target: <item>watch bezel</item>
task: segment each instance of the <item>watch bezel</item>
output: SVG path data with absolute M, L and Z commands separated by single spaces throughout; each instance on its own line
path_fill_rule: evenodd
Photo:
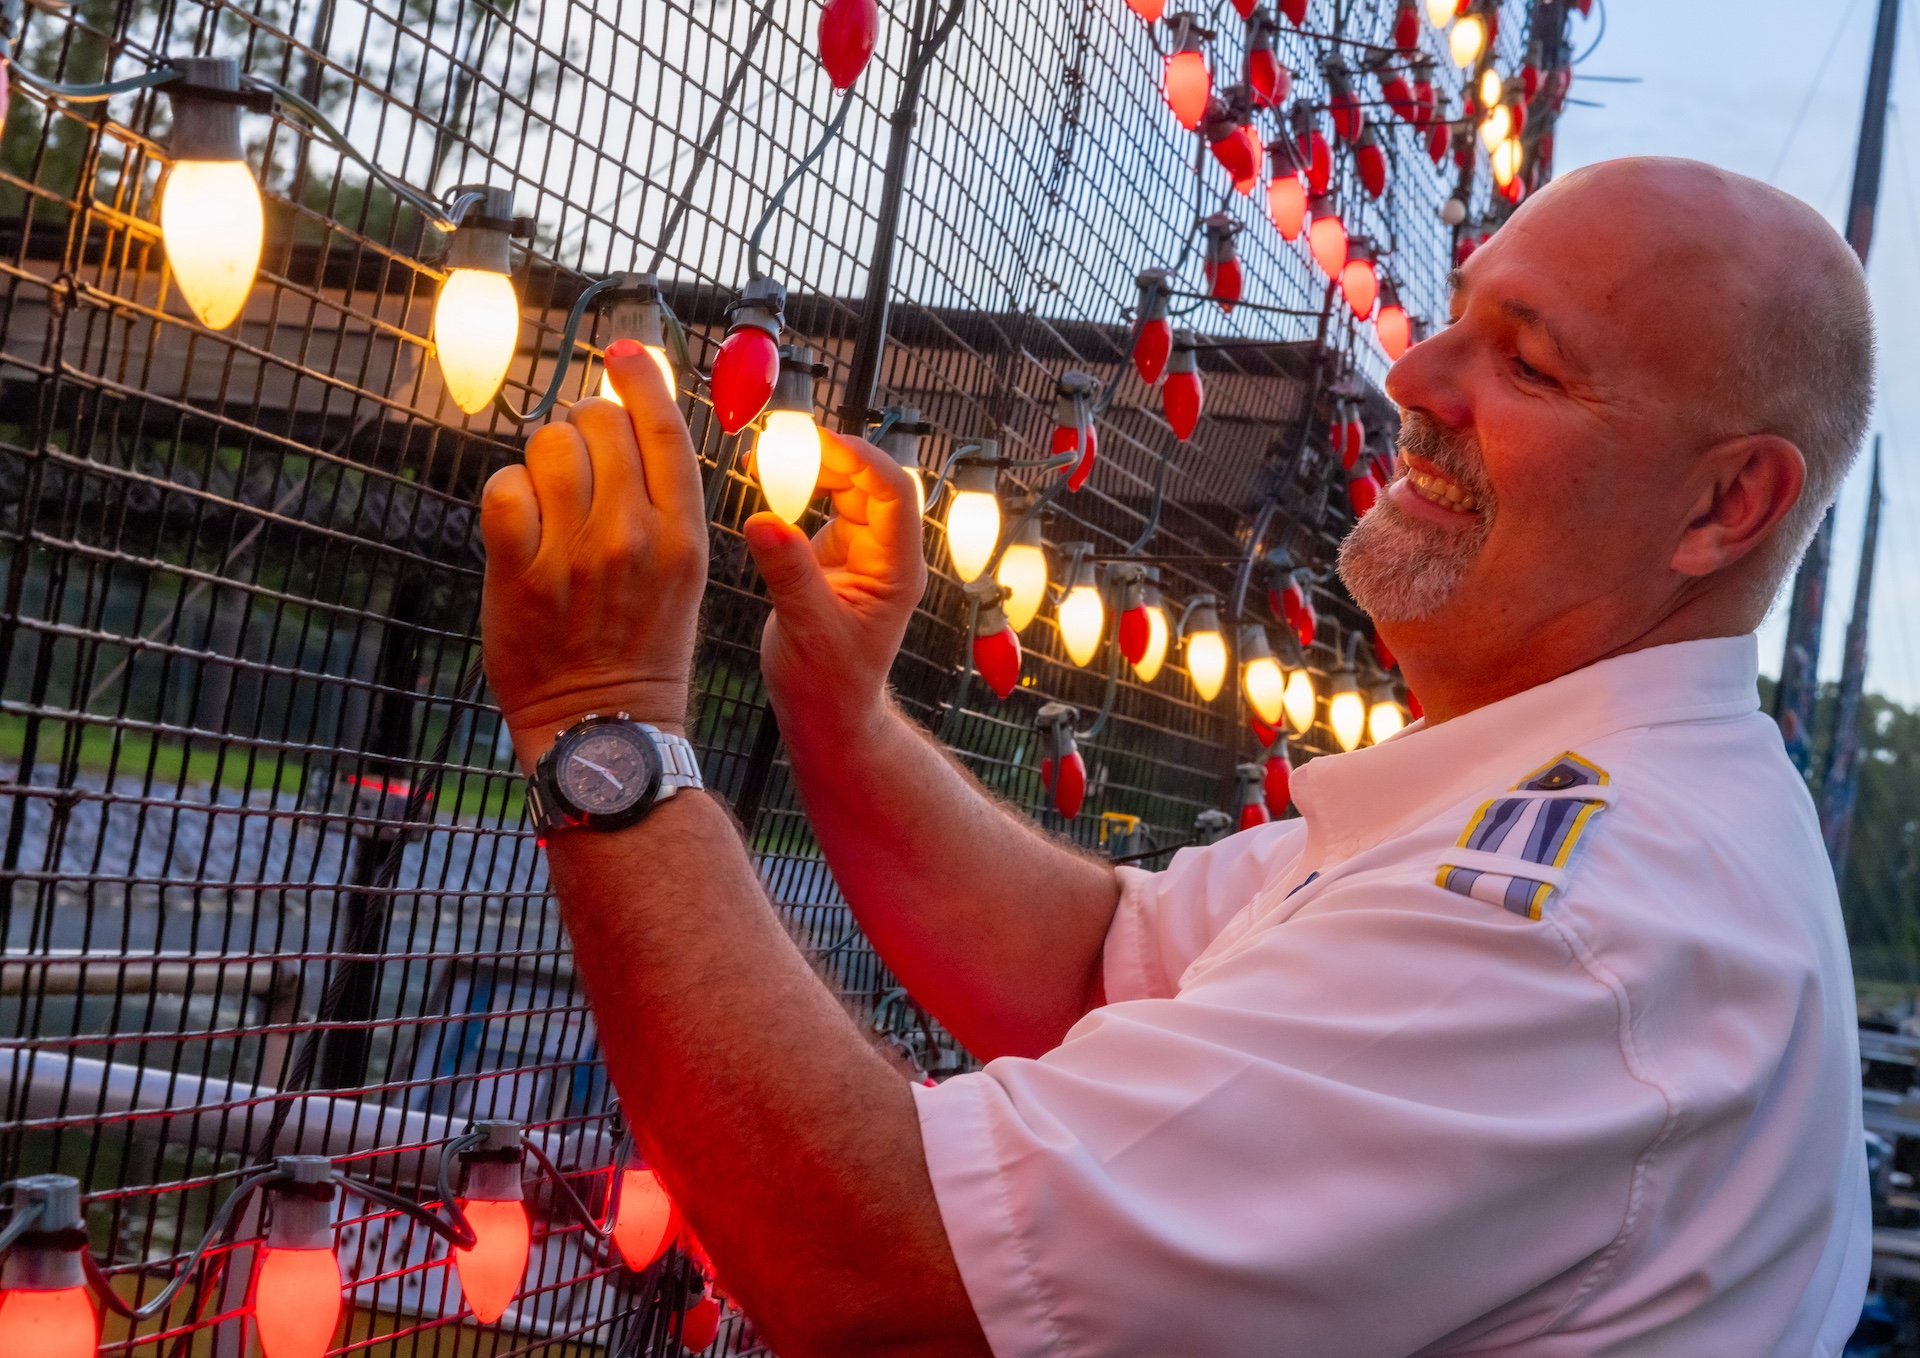
M 645 726 L 622 713 L 613 715 L 589 714 L 557 736 L 554 743 L 538 763 L 536 773 L 543 799 L 548 801 L 564 826 L 600 831 L 622 830 L 641 821 L 659 800 L 665 776 L 665 763 L 659 748 Z M 564 760 L 595 729 L 607 726 L 630 727 L 639 739 L 648 773 L 646 788 L 633 804 L 618 812 L 595 812 L 580 807 L 567 797 L 557 772 Z

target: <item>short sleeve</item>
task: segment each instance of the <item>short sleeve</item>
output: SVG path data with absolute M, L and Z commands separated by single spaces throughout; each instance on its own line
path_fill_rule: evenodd
M 1121 885 L 1120 899 L 1104 945 L 1103 976 L 1107 1001 L 1172 997 L 1184 970 L 1219 934 L 1222 928 L 1298 857 L 1305 844 L 1305 821 L 1297 818 L 1247 830 L 1207 847 L 1180 849 L 1164 872 L 1152 873 L 1125 866 L 1116 869 Z
M 1415 882 L 1327 892 L 1287 923 L 1260 926 L 1206 958 L 1177 997 L 1117 1001 L 1088 1014 L 1057 1049 L 1038 1059 L 1007 1058 L 916 1094 L 929 1170 L 961 1273 L 994 1352 L 1002 1358 L 1239 1355 L 1280 1350 L 1305 1358 L 1403 1358 L 1563 1282 L 1558 1301 L 1507 1322 L 1530 1334 L 1544 1328 L 1627 1218 L 1634 1160 L 1660 1133 L 1666 1105 L 1627 1071 L 1613 993 L 1589 974 L 1558 932 Z

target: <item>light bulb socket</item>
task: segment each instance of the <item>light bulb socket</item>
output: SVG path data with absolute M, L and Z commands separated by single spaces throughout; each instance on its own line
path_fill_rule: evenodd
M 1262 4 L 1254 8 L 1247 18 L 1245 41 L 1248 52 L 1274 50 L 1281 28 L 1273 9 Z
M 666 348 L 661 298 L 657 276 L 650 273 L 620 273 L 615 275 L 613 285 L 604 295 L 604 308 L 610 338 L 629 338 L 648 348 Z
M 726 309 L 729 332 L 744 327 L 758 328 L 777 340 L 782 332 L 786 291 L 782 285 L 769 278 L 757 277 L 750 280 L 742 289 L 739 295 Z
M 1009 541 L 1009 546 L 1026 546 L 1038 549 L 1043 549 L 1043 538 L 1040 514 L 1025 515 L 1031 497 L 1023 497 L 1017 501 L 1002 505 L 1003 518 L 1012 521 L 1017 521 L 1019 525 Z
M 1194 12 L 1182 11 L 1168 17 L 1167 21 L 1171 31 L 1170 55 L 1192 52 L 1203 53 L 1207 42 L 1216 36 L 1215 32 L 1203 26 L 1202 16 Z
M 1168 314 L 1170 298 L 1170 276 L 1167 270 L 1155 268 L 1142 271 L 1136 277 L 1136 284 L 1139 290 L 1138 318 L 1141 324 L 1165 320 Z
M 1049 702 L 1041 707 L 1036 715 L 1035 726 L 1049 740 L 1051 756 L 1057 760 L 1074 753 L 1077 747 L 1074 731 L 1079 715 L 1077 709 L 1063 703 Z
M 1010 625 L 1004 611 L 1004 601 L 1012 591 L 983 576 L 963 586 L 963 591 L 977 601 L 973 632 L 975 638 L 991 636 L 1009 629 Z
M 1234 239 L 1241 227 L 1227 214 L 1223 212 L 1211 215 L 1202 221 L 1206 234 L 1204 258 L 1207 263 L 1218 264 L 1233 260 L 1238 256 Z
M 1373 686 L 1368 692 L 1367 696 L 1370 704 L 1397 704 L 1398 700 L 1396 692 L 1391 682 L 1384 681 Z
M 1212 595 L 1203 595 L 1190 602 L 1181 630 L 1182 639 L 1189 641 L 1196 635 L 1220 632 L 1220 622 L 1217 610 L 1217 600 Z
M 1077 542 L 1068 545 L 1068 565 L 1065 574 L 1068 592 L 1084 587 L 1098 588 L 1099 580 L 1098 566 L 1091 558 L 1091 543 Z
M 1118 610 L 1124 613 L 1145 605 L 1148 568 L 1142 564 L 1122 561 L 1109 564 L 1106 570 L 1106 579 L 1109 590 L 1116 599 Z
M 1377 251 L 1373 242 L 1365 237 L 1351 237 L 1348 244 L 1347 263 L 1363 263 L 1373 268 L 1377 257 Z
M 1290 112 L 1289 117 L 1290 128 L 1296 138 L 1308 138 L 1318 129 L 1317 110 L 1305 99 L 1296 102 Z
M 912 406 L 890 407 L 885 414 L 899 417 L 877 445 L 892 458 L 897 465 L 917 473 L 920 469 L 920 447 L 925 427 L 922 422 L 920 408 Z
M 1195 841 L 1202 846 L 1213 844 L 1226 837 L 1232 831 L 1233 821 L 1226 813 L 1214 808 L 1206 808 L 1199 812 L 1195 819 L 1193 831 Z
M 469 1200 L 496 1201 L 520 1201 L 525 1198 L 521 1167 L 525 1156 L 521 1123 L 509 1120 L 489 1120 L 472 1123 L 471 1132 L 481 1137 L 479 1145 L 460 1152 L 459 1158 L 467 1173 L 461 1196 Z
M 1091 420 L 1092 405 L 1100 396 L 1100 383 L 1092 375 L 1074 368 L 1062 374 L 1056 382 L 1056 401 L 1054 415 L 1056 425 L 1083 427 Z
M 246 97 L 240 95 L 240 64 L 237 58 L 185 56 L 170 59 L 183 78 L 162 88 L 169 94 L 172 106 L 172 127 L 169 138 L 169 154 L 174 161 L 243 161 L 245 157 L 238 118 Z
M 495 186 L 474 185 L 455 188 L 455 195 L 471 192 L 483 195 L 482 201 L 470 209 L 452 234 L 444 261 L 448 269 L 471 269 L 506 274 L 511 272 L 510 246 L 513 233 L 513 200 L 511 190 Z
M 992 495 L 997 494 L 999 453 L 998 440 L 982 438 L 956 456 L 950 476 L 950 483 L 954 493 L 974 492 Z
M 1236 83 L 1218 90 L 1210 99 L 1203 120 L 1203 133 L 1210 143 L 1217 143 L 1235 134 L 1240 128 L 1251 126 L 1253 119 L 1253 101 L 1251 88 L 1244 83 Z
M 1170 354 L 1165 370 L 1167 375 L 1184 374 L 1194 374 L 1198 372 L 1197 343 L 1191 330 L 1182 329 L 1175 331 Z
M 333 1161 L 322 1156 L 282 1156 L 275 1161 L 280 1177 L 265 1186 L 271 1195 L 272 1212 L 265 1242 L 269 1248 L 305 1250 L 331 1248 L 333 1244 L 332 1201 L 336 1193 Z
M 1392 307 L 1403 307 L 1392 275 L 1382 269 L 1379 273 L 1379 302 L 1382 310 Z
M 1330 195 L 1318 195 L 1311 198 L 1309 204 L 1309 212 L 1310 222 L 1316 223 L 1329 218 L 1339 221 L 1339 214 Z
M 1265 771 L 1262 765 L 1255 763 L 1241 763 L 1236 765 L 1235 773 L 1240 806 L 1264 805 L 1264 787 Z
M 1238 633 L 1239 658 L 1243 668 L 1260 659 L 1274 659 L 1268 635 L 1264 627 L 1257 624 L 1241 624 Z
M 779 348 L 779 375 L 773 392 L 764 413 L 783 411 L 802 413 L 811 418 L 814 411 L 815 382 L 821 371 L 820 365 L 816 364 L 813 350 L 807 346 L 782 344 Z
M 1333 672 L 1329 679 L 1326 695 L 1329 700 L 1344 694 L 1360 692 L 1355 670 L 1348 667 Z
M 30 1291 L 58 1291 L 85 1285 L 86 1280 L 81 1253 L 88 1243 L 77 1180 L 69 1176 L 51 1174 L 25 1177 L 13 1183 L 13 1213 L 33 1212 L 38 1221 L 17 1238 L 0 1266 L 0 1289 Z

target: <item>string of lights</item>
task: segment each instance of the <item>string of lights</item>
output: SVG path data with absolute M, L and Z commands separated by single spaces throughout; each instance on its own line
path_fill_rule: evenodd
M 685 405 L 703 461 L 716 547 L 699 738 L 784 910 L 834 942 L 813 952 L 921 1073 L 956 1069 L 962 1058 L 865 950 L 808 850 L 752 673 L 760 603 L 736 525 L 759 506 L 799 523 L 816 514 L 822 407 L 915 471 L 936 575 L 896 680 L 987 782 L 1121 861 L 1147 862 L 1287 809 L 1291 755 L 1384 739 L 1418 706 L 1328 575 L 1328 542 L 1384 485 L 1391 421 L 1372 383 L 1432 315 L 1442 248 L 1471 249 L 1548 169 L 1551 114 L 1565 93 L 1557 16 L 1516 62 L 1513 3 L 1432 7 L 1296 0 L 1165 16 L 1148 1 L 1058 15 L 927 6 L 908 23 L 867 0 L 831 0 L 807 26 L 773 4 L 700 17 L 670 2 L 634 37 L 600 24 L 578 54 L 531 12 L 465 3 L 421 51 L 369 75 L 367 49 L 213 6 L 197 26 L 120 12 L 104 81 L 83 84 L 34 71 L 23 7 L 10 0 L 0 53 L 45 144 L 84 139 L 73 179 L 8 167 L 36 195 L 15 229 L 37 248 L 76 221 L 45 312 L 51 363 L 6 354 L 35 414 L 0 437 L 17 490 L 1 733 L 22 769 L 5 871 L 19 909 L 0 967 L 22 1053 L 10 1059 L 13 1134 L 85 1177 L 14 1186 L 0 1331 L 38 1309 L 86 1320 L 85 1346 L 169 1342 L 245 1322 L 273 1358 L 335 1343 L 344 1307 L 381 1297 L 418 1347 L 441 1320 L 518 1327 L 523 1349 L 588 1342 L 649 1355 L 707 1348 L 722 1324 L 710 1268 L 653 1176 L 594 1122 L 607 1095 L 511 782 L 471 649 L 471 507 L 486 469 L 515 455 L 519 430 L 594 387 L 594 363 L 630 344 L 648 352 Z M 222 963 L 185 962 L 178 1019 L 104 1019 L 75 999 L 71 1036 L 52 1031 L 48 977 L 88 996 L 92 967 L 124 989 L 138 961 L 54 957 L 77 901 L 142 892 L 185 919 L 222 919 Z M 232 850 L 201 841 L 199 868 L 155 867 L 144 827 L 82 865 L 62 846 L 137 818 L 186 863 L 181 806 L 210 778 L 206 823 L 238 826 Z M 548 1188 L 529 1204 L 520 1161 L 455 1131 L 455 1100 L 483 1123 L 482 1097 L 586 1136 L 522 1137 Z M 527 144 L 647 164 L 644 213 L 617 215 L 628 189 L 561 180 Z M 1058 86 L 968 88 L 1020 51 L 1066 54 Z M 96 527 L 146 514 L 190 545 L 130 545 Z M 147 769 L 90 781 L 86 727 Z M 275 732 L 238 705 L 257 679 L 300 714 Z M 444 106 L 408 138 L 373 130 L 444 82 Z M 439 1156 L 439 1184 L 370 1172 L 417 1149 Z M 436 1315 L 415 1284 L 433 1266 L 457 1280 L 460 1300 Z M 137 254 L 126 242 L 158 242 L 165 278 L 93 263 Z M 125 604 L 136 571 L 150 575 L 171 630 Z M 165 326 L 143 369 L 110 327 Z M 713 83 L 658 74 L 698 40 Z M 1029 106 L 1057 119 L 1036 150 L 1009 133 Z M 177 705 L 144 709 L 97 652 Z M 127 1163 L 76 1163 L 78 1141 L 127 1146 Z M 70 663 L 99 702 L 50 696 Z M 1166 107 L 1113 96 L 1148 75 Z M 608 88 L 599 123 L 563 103 Z M 134 1061 L 173 1063 L 170 1080 L 128 1077 Z M 972 179 L 965 158 L 990 142 L 998 159 Z M 795 94 L 812 62 L 832 97 Z M 11 287 L 47 287 L 21 255 Z M 210 635 L 181 632 L 200 599 Z

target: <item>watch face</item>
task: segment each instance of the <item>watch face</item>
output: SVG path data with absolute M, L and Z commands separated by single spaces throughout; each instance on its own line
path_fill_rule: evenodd
M 627 725 L 610 724 L 593 726 L 575 739 L 557 762 L 554 777 L 561 794 L 581 812 L 594 815 L 613 815 L 627 810 L 649 794 L 657 780 L 659 758 L 645 733 Z

